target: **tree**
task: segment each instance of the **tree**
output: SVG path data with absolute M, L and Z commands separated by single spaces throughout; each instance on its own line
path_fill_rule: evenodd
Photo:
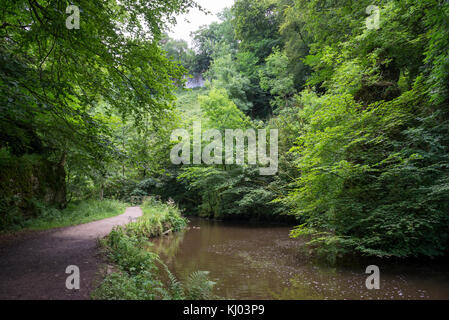
M 184 70 L 168 60 L 158 45 L 165 23 L 174 21 L 174 14 L 184 12 L 196 4 L 186 0 L 154 1 L 120 1 L 110 0 L 101 2 L 82 0 L 77 3 L 81 13 L 79 29 L 67 29 L 66 24 L 67 1 L 57 0 L 41 1 L 3 0 L 0 26 L 0 137 L 0 148 L 7 148 L 16 156 L 27 154 L 38 154 L 44 158 L 62 164 L 75 159 L 96 168 L 100 176 L 104 176 L 105 164 L 116 156 L 116 147 L 112 142 L 111 134 L 114 126 L 111 122 L 111 115 L 130 116 L 137 126 L 143 126 L 146 118 L 154 124 L 163 125 L 170 117 L 173 83 L 173 79 L 182 79 Z
M 220 21 L 212 23 L 208 26 L 202 26 L 196 31 L 192 33 L 194 46 L 196 53 L 194 72 L 198 73 L 202 73 L 208 70 L 213 59 L 217 54 L 218 51 L 229 50 L 225 53 L 230 53 L 232 54 L 236 52 L 238 44 L 234 36 L 234 29 L 231 22 L 232 16 L 230 9 L 226 8 L 218 14 Z
M 266 59 L 266 64 L 260 71 L 260 85 L 262 89 L 269 91 L 271 95 L 275 97 L 275 100 L 271 102 L 274 107 L 287 107 L 289 104 L 289 99 L 293 96 L 295 92 L 293 75 L 288 72 L 288 58 L 277 49 Z
M 304 90 L 298 100 L 298 113 L 302 123 L 296 147 L 292 149 L 301 177 L 292 182 L 293 191 L 284 199 L 303 223 L 292 234 L 296 236 L 312 235 L 310 245 L 334 260 L 348 253 L 385 257 L 438 256 L 446 253 L 449 243 L 447 206 L 443 199 L 448 197 L 447 160 L 444 155 L 449 146 L 447 116 L 444 100 L 446 84 L 437 85 L 437 77 L 427 81 L 428 74 L 438 74 L 444 64 L 437 58 L 431 65 L 423 53 L 435 50 L 432 57 L 445 56 L 445 45 L 435 39 L 443 34 L 439 12 L 448 12 L 448 3 L 432 1 L 385 1 L 379 4 L 382 16 L 379 30 L 366 29 L 364 10 L 369 2 L 344 2 L 296 1 L 297 8 L 304 9 L 304 27 L 314 41 L 310 44 L 311 54 L 305 60 L 313 69 L 309 84 L 315 85 L 316 91 Z
M 240 41 L 240 50 L 252 52 L 258 57 L 260 62 L 270 55 L 273 48 L 281 45 L 281 39 L 279 33 L 280 18 L 281 16 L 275 3 L 267 1 L 237 0 L 233 7 L 234 20 L 233 21 L 236 37 Z
M 195 62 L 195 54 L 193 50 L 189 48 L 187 42 L 184 40 L 178 40 L 172 39 L 167 35 L 160 42 L 163 49 L 167 52 L 167 57 L 171 59 L 171 60 L 180 64 L 185 68 L 193 73 L 196 69 Z

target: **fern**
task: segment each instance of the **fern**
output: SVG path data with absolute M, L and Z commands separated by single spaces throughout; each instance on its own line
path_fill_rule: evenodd
M 210 281 L 208 277 L 209 273 L 208 271 L 196 271 L 190 274 L 185 283 L 186 293 L 186 299 L 191 300 L 209 300 L 218 298 L 213 294 L 213 288 L 216 283 L 212 281 Z
M 213 289 L 216 283 L 208 279 L 209 271 L 196 271 L 190 274 L 184 282 L 179 281 L 175 275 L 170 271 L 166 265 L 161 262 L 168 278 L 168 282 L 165 288 L 159 288 L 158 291 L 161 295 L 162 299 L 167 300 L 206 300 L 217 299 L 218 297 L 213 294 Z
M 173 275 L 165 264 L 164 263 L 164 268 L 167 273 L 169 282 L 168 287 L 166 291 L 170 300 L 182 300 L 185 298 L 184 287 L 182 283 L 177 279 L 175 275 Z

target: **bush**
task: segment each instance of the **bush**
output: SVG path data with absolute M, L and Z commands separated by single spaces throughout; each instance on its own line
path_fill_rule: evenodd
M 92 299 L 99 300 L 154 300 L 156 296 L 154 292 L 154 288 L 160 287 L 160 283 L 152 278 L 151 274 L 147 272 L 143 272 L 135 276 L 132 276 L 124 272 L 115 272 L 106 276 L 100 287 L 93 291 L 91 295 Z
M 141 238 L 140 237 L 150 238 L 158 236 L 169 230 L 173 232 L 179 231 L 187 225 L 187 220 L 181 216 L 180 209 L 172 203 L 168 203 L 166 204 L 156 200 L 152 198 L 145 200 L 141 206 L 143 212 L 143 216 L 139 218 L 136 222 L 132 222 L 122 229 L 128 236 Z

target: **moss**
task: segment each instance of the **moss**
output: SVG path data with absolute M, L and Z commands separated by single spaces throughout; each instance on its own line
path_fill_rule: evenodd
M 9 221 L 20 219 L 32 218 L 36 216 L 38 212 L 38 207 L 37 203 L 42 203 L 46 205 L 61 207 L 65 207 L 66 199 L 65 172 L 63 167 L 44 158 L 38 155 L 26 155 L 19 157 L 10 154 L 4 150 L 0 150 L 0 223 L 6 223 Z M 12 215 L 18 215 L 17 219 L 10 216 Z

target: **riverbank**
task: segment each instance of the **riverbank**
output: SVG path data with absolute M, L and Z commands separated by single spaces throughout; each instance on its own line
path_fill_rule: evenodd
M 162 203 L 153 199 L 149 199 L 142 204 L 143 216 L 125 226 L 115 228 L 107 237 L 100 241 L 100 246 L 109 264 L 104 271 L 105 276 L 98 288 L 93 291 L 91 297 L 96 300 L 125 300 L 186 299 L 192 300 L 211 299 L 215 297 L 212 293 L 214 283 L 208 279 L 208 273 L 204 271 L 194 271 L 182 282 L 176 278 L 159 258 L 157 254 L 148 250 L 152 245 L 149 239 L 175 233 L 184 229 L 188 222 L 181 214 L 177 206 L 171 203 Z

